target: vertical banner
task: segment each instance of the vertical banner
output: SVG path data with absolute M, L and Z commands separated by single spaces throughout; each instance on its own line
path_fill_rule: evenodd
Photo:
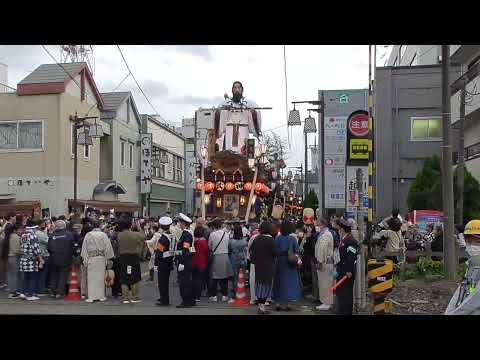
M 324 178 L 325 184 L 325 208 L 330 209 L 345 208 L 345 179 L 346 149 L 346 137 L 347 117 L 343 116 L 326 117 L 324 127 L 324 164 L 325 174 Z
M 368 209 L 368 166 L 347 166 L 347 183 L 346 181 L 347 189 L 347 208 L 356 213 L 361 206 L 361 212 L 366 216 Z M 356 182 L 356 170 L 361 169 L 363 176 L 363 198 L 360 200 Z M 351 209 L 355 208 L 354 211 Z
M 142 194 L 151 192 L 152 172 L 152 133 L 148 134 L 141 134 L 141 162 L 140 185 L 140 191 Z

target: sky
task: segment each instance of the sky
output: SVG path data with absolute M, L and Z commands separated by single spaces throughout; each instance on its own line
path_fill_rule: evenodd
M 285 99 L 286 87 L 288 94 L 288 110 L 292 109 L 291 101 L 318 100 L 318 90 L 368 88 L 368 45 L 286 45 L 287 88 L 285 84 L 284 61 L 284 47 L 280 45 L 252 45 L 248 46 L 228 45 L 121 45 L 121 49 L 133 74 L 155 108 L 151 107 L 136 85 L 132 77 L 128 77 L 116 91 L 132 91 L 139 113 L 159 114 L 172 125 L 180 126 L 183 118 L 193 118 L 195 109 L 216 106 L 222 101 L 225 93 L 231 94 L 232 83 L 237 80 L 243 83 L 245 96 L 255 101 L 259 106 L 274 108 L 262 112 L 262 129 L 264 133 L 273 128 L 276 133 L 287 139 L 287 113 Z M 8 65 L 8 85 L 15 88 L 20 81 L 41 64 L 54 62 L 40 45 L 0 45 L 0 62 Z M 129 73 L 116 45 L 94 45 L 93 49 L 95 81 L 100 92 L 111 92 Z M 299 166 L 304 160 L 304 143 L 301 126 L 290 128 L 290 147 L 286 157 L 288 166 Z M 60 60 L 60 46 L 48 45 L 48 49 L 56 59 Z M 298 106 L 302 119 L 308 116 L 309 104 Z M 309 134 L 308 145 L 315 143 L 316 134 Z M 378 59 L 388 50 L 379 49 Z M 313 118 L 319 119 L 316 113 L 312 113 Z M 376 61 L 383 64 L 384 58 Z

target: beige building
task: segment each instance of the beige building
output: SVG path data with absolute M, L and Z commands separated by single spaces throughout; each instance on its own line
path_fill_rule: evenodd
M 77 113 L 79 117 L 86 115 L 99 117 L 103 102 L 90 71 L 85 63 L 62 64 L 64 69 L 57 64 L 41 65 L 18 84 L 16 92 L 0 93 L 0 205 L 2 209 L 14 210 L 23 201 L 39 201 L 42 208 L 49 208 L 52 216 L 67 214 L 69 201 L 73 196 L 73 175 L 74 171 L 72 131 L 70 116 Z M 95 186 L 99 183 L 100 151 L 100 139 L 93 139 L 93 146 L 78 146 L 78 199 L 91 199 Z

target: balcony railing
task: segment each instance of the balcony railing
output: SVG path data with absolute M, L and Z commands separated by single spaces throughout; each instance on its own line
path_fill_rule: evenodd
M 480 157 L 480 142 L 473 144 L 465 148 L 465 161 L 471 160 Z M 458 152 L 454 152 L 453 155 L 453 160 L 454 164 L 458 164 Z

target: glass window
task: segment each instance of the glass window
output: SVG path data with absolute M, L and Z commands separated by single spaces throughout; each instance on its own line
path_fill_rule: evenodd
M 16 149 L 17 147 L 17 124 L 15 123 L 0 123 L 0 149 L 4 150 L 11 149 Z
M 132 169 L 133 169 L 133 144 L 129 144 L 129 168 Z
M 123 141 L 121 141 L 121 166 L 125 166 L 125 142 Z
M 440 118 L 412 118 L 411 136 L 411 140 L 414 141 L 437 140 L 441 140 L 442 136 L 442 126 Z

